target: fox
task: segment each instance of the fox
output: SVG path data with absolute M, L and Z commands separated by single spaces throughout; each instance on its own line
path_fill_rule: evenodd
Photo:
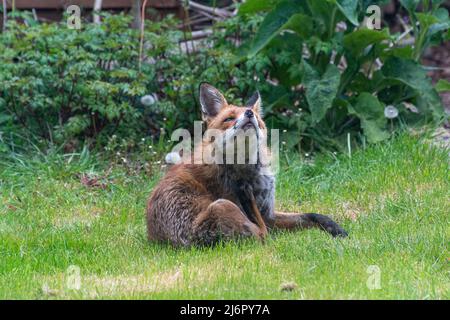
M 217 133 L 213 140 L 206 135 L 194 149 L 190 161 L 184 162 L 171 166 L 165 175 L 153 190 L 147 203 L 146 213 L 148 241 L 167 242 L 175 246 L 211 246 L 223 241 L 244 238 L 253 238 L 263 242 L 271 230 L 298 230 L 312 228 L 320 228 L 335 237 L 348 237 L 347 232 L 329 216 L 316 213 L 288 213 L 275 210 L 275 177 L 271 172 L 271 168 L 267 165 L 271 155 L 266 146 L 267 136 L 267 128 L 263 120 L 262 100 L 259 92 L 255 92 L 244 106 L 229 104 L 222 93 L 211 84 L 201 83 L 199 87 L 199 99 L 202 117 L 207 129 Z M 242 162 L 236 161 L 236 146 L 230 142 L 236 141 L 240 135 L 248 136 Z M 202 161 L 206 151 L 215 154 L 214 161 Z

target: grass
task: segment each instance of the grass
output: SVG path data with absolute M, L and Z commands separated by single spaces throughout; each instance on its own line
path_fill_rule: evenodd
M 265 244 L 250 241 L 226 243 L 213 248 L 179 249 L 147 242 L 144 214 L 146 200 L 159 175 L 150 178 L 142 174 L 133 175 L 118 167 L 108 171 L 91 156 L 71 157 L 52 156 L 30 157 L 15 156 L 13 160 L 3 161 L 0 168 L 0 298 L 52 299 L 90 298 L 214 299 L 449 299 L 449 176 L 447 151 L 431 147 L 418 138 L 403 135 L 388 143 L 354 153 L 351 159 L 343 155 L 336 158 L 321 156 L 313 163 L 300 162 L 292 154 L 288 165 L 284 165 L 278 177 L 277 188 L 278 208 L 289 211 L 330 213 L 345 227 L 351 237 L 344 239 L 334 239 L 319 230 L 272 234 Z M 79 181 L 81 172 L 104 177 L 99 187 L 88 187 Z M 78 272 L 81 283 L 77 288 Z

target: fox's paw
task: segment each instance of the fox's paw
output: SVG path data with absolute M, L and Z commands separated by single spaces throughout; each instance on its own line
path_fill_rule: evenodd
M 308 219 L 309 219 L 316 224 L 325 231 L 329 233 L 334 237 L 347 237 L 348 233 L 338 224 L 332 219 L 328 216 L 320 214 L 314 213 L 310 213 L 304 215 L 308 217 Z

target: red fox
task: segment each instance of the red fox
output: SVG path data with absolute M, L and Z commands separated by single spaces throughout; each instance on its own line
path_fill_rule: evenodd
M 207 83 L 201 83 L 199 93 L 202 115 L 208 129 L 216 129 L 220 139 L 204 138 L 202 144 L 194 149 L 193 158 L 198 160 L 204 155 L 204 151 L 234 139 L 241 133 L 251 130 L 257 138 L 253 148 L 245 148 L 245 163 L 216 162 L 212 163 L 183 163 L 172 166 L 153 191 L 147 206 L 147 217 L 148 237 L 150 241 L 166 241 L 176 246 L 209 245 L 235 238 L 250 237 L 263 240 L 269 229 L 285 229 L 289 230 L 319 227 L 334 236 L 347 236 L 346 231 L 330 218 L 324 215 L 312 213 L 302 214 L 275 212 L 275 182 L 273 174 L 267 174 L 267 159 L 270 155 L 263 142 L 267 137 L 267 129 L 262 119 L 261 98 L 258 92 L 253 95 L 245 106 L 229 105 L 220 91 Z M 225 157 L 233 148 L 224 147 L 217 149 L 218 158 Z M 257 153 L 255 162 L 251 164 L 248 160 L 255 152 Z

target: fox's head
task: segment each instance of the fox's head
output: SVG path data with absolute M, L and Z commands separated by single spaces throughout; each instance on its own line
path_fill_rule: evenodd
M 266 142 L 267 134 L 267 130 L 264 122 L 262 119 L 262 113 L 261 98 L 258 92 L 253 95 L 244 106 L 237 106 L 228 103 L 222 93 L 214 87 L 206 83 L 201 83 L 199 95 L 202 114 L 203 119 L 206 123 L 207 128 L 205 143 L 214 146 L 217 160 L 217 152 L 221 153 L 219 157 L 224 159 L 230 156 L 225 163 L 230 163 L 232 157 L 236 162 L 236 156 L 247 163 L 250 159 L 254 159 L 259 163 L 262 151 L 266 152 L 264 147 Z M 213 139 L 208 138 L 208 131 L 215 138 Z M 243 144 L 245 149 L 239 148 L 239 143 Z M 241 164 L 238 159 L 238 164 Z

